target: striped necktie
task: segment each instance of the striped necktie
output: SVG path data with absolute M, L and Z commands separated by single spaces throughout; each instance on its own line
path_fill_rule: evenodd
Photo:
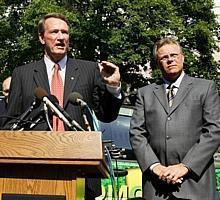
M 175 95 L 174 88 L 176 87 L 174 85 L 170 84 L 167 89 L 168 89 L 167 97 L 168 101 L 168 104 L 170 108 L 172 106 Z
M 51 86 L 51 94 L 57 97 L 60 106 L 63 107 L 63 100 L 64 90 L 63 83 L 61 77 L 59 73 L 59 66 L 60 65 L 56 64 L 54 66 L 54 72 L 52 77 Z M 58 118 L 58 117 L 54 115 L 53 118 L 53 131 L 64 131 L 64 126 L 63 121 Z

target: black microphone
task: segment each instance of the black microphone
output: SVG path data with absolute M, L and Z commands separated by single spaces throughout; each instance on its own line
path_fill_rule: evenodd
M 72 92 L 74 93 L 70 93 L 68 99 L 72 104 L 76 105 L 80 105 L 82 107 L 87 107 L 88 105 L 87 104 L 83 99 L 83 98 L 81 94 L 77 92 Z
M 80 105 L 82 109 L 83 115 L 83 119 L 88 131 L 91 131 L 91 127 L 87 118 L 87 114 L 85 113 L 87 113 L 85 109 L 87 109 L 87 110 L 90 114 L 90 115 L 92 118 L 93 120 L 93 117 L 91 113 L 91 111 L 86 102 L 82 100 L 84 99 L 83 98 L 82 95 L 77 92 L 72 92 L 74 93 L 70 93 L 68 99 L 68 101 L 72 103 L 74 105 Z
M 47 106 L 49 106 L 52 111 L 70 128 L 73 130 L 74 130 L 74 127 L 81 131 L 85 131 L 84 130 L 75 120 L 72 120 L 68 113 L 55 101 L 56 97 L 49 96 L 46 91 L 42 88 L 41 87 L 37 87 L 34 92 L 35 96 L 40 100 L 44 102 Z M 53 102 L 54 101 L 56 102 Z
M 40 123 L 42 123 L 42 122 L 45 118 L 45 110 L 43 109 L 41 109 L 34 117 L 30 119 L 31 123 L 30 124 L 29 129 L 32 129 Z M 51 116 L 52 116 L 52 112 L 49 112 L 48 115 Z
M 35 98 L 34 100 L 28 108 L 18 119 L 11 127 L 10 129 L 13 130 L 20 128 L 21 124 L 24 122 L 26 117 L 28 117 L 28 116 L 35 108 L 39 107 L 39 106 L 41 102 L 39 101 L 37 101 L 39 100 Z
M 40 123 L 41 119 L 42 121 L 44 117 L 42 116 L 44 115 L 39 115 L 39 117 L 37 118 L 30 124 L 29 129 L 33 129 L 36 125 Z

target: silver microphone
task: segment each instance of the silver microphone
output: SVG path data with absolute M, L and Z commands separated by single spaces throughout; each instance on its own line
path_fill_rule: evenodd
M 65 112 L 63 108 L 56 103 L 54 103 L 50 100 L 53 98 L 50 98 L 46 91 L 43 88 L 39 87 L 35 89 L 35 96 L 42 101 L 48 106 L 49 106 L 52 111 L 67 125 L 70 129 L 74 130 L 74 127 L 81 131 L 85 131 L 84 130 L 76 121 L 72 120 L 70 116 Z
M 87 109 L 88 112 L 87 113 L 89 112 L 93 120 L 93 117 L 90 109 L 86 102 L 84 101 L 82 95 L 77 92 L 72 92 L 74 93 L 70 93 L 68 99 L 68 101 L 72 103 L 74 105 L 79 105 L 82 109 L 82 114 L 85 125 L 86 126 L 88 131 L 91 131 L 92 130 L 88 120 L 87 117 L 85 108 L 86 109 Z

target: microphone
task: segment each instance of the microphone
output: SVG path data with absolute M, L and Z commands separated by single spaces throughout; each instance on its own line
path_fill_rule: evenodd
M 91 115 L 91 111 L 90 109 L 85 101 L 83 101 L 83 99 L 82 95 L 77 92 L 72 92 L 74 93 L 70 93 L 68 99 L 68 101 L 72 103 L 74 105 L 80 105 L 82 109 L 83 113 L 83 119 L 88 131 L 91 131 L 92 130 L 88 120 L 87 117 L 85 110 L 85 108 L 87 109 L 92 117 L 93 119 L 92 113 Z
M 39 124 L 42 123 L 42 122 L 45 118 L 46 117 L 45 114 L 46 116 L 45 111 L 45 107 L 47 108 L 46 104 L 44 104 L 42 109 L 32 118 L 30 119 L 31 123 L 29 127 L 29 129 L 32 129 Z M 48 112 L 46 113 L 50 116 L 52 116 L 52 112 Z
M 71 117 L 70 116 L 59 104 L 59 102 L 56 96 L 52 95 L 50 95 L 46 97 L 48 97 L 48 98 L 60 111 L 67 119 L 68 121 L 72 121 Z
M 41 102 L 36 99 L 34 99 L 34 100 L 28 108 L 19 118 L 11 127 L 11 128 L 9 129 L 14 130 L 18 128 L 20 128 L 21 123 L 25 121 L 25 119 L 35 108 L 39 107 L 40 103 Z
M 57 96 L 51 95 L 47 97 L 49 98 L 49 99 L 54 105 L 55 103 L 55 105 L 67 119 L 67 120 L 71 122 L 73 126 L 77 128 L 77 129 L 81 131 L 86 131 L 74 120 L 72 120 L 72 119 L 68 113 L 59 105 L 59 102 L 57 98 L 55 97 Z
M 53 97 L 48 95 L 46 91 L 42 88 L 41 87 L 37 87 L 34 92 L 35 96 L 40 100 L 44 102 L 47 106 L 49 106 L 52 111 L 70 128 L 73 130 L 74 128 L 72 127 L 74 127 L 81 131 L 85 131 L 84 130 L 75 120 L 72 120 L 68 113 L 57 103 L 58 101 L 55 96 Z
M 43 121 L 44 116 L 43 115 L 43 110 L 40 110 L 38 114 L 34 117 L 33 117 L 31 121 L 32 121 L 32 122 L 29 127 L 29 129 L 33 129 L 42 119 Z
M 88 107 L 87 103 L 84 101 L 83 102 L 83 98 L 81 94 L 77 92 L 72 92 L 74 93 L 70 93 L 68 99 L 72 104 L 76 105 L 80 105 L 82 107 Z

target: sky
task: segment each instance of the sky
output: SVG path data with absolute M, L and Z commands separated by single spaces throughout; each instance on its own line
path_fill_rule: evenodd
M 218 22 L 220 23 L 220 4 L 220 0 L 214 0 L 215 5 L 214 10 L 214 11 L 218 16 L 219 14 L 219 17 L 217 17 Z

